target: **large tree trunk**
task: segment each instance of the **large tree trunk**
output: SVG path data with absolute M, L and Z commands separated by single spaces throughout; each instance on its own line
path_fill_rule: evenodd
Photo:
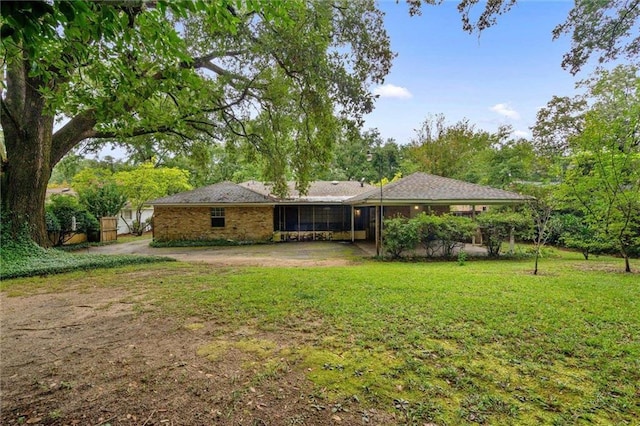
M 14 61 L 7 66 L 6 95 L 2 111 L 1 120 L 4 133 L 7 159 L 3 166 L 3 178 L 2 199 L 3 219 L 8 218 L 11 222 L 11 233 L 16 236 L 26 225 L 33 240 L 40 245 L 46 246 L 50 244 L 46 233 L 44 206 L 46 191 L 52 168 L 51 158 L 52 146 L 53 116 L 45 111 L 45 100 L 38 89 L 45 85 L 42 81 L 28 76 L 28 64 L 23 61 Z
M 25 223 L 33 240 L 40 245 L 45 246 L 50 245 L 45 226 L 45 212 L 44 208 L 47 185 L 51 174 L 51 168 L 49 159 L 51 147 L 51 126 L 47 132 L 46 121 L 53 122 L 42 116 L 38 128 L 34 128 L 33 131 L 19 132 L 8 131 L 4 125 L 8 161 L 4 171 L 6 188 L 3 188 L 3 210 L 8 213 L 11 221 L 13 235 L 18 235 Z
M 16 237 L 26 226 L 32 239 L 41 246 L 49 246 L 51 243 L 48 238 L 45 221 L 45 206 L 46 191 L 53 167 L 74 147 L 83 140 L 96 135 L 94 128 L 96 122 L 94 110 L 87 110 L 78 114 L 59 130 L 53 133 L 54 115 L 48 108 L 41 90 L 47 88 L 51 93 L 56 89 L 54 80 L 46 81 L 39 77 L 29 77 L 30 62 L 25 60 L 17 60 L 13 59 L 6 64 L 6 86 L 0 118 L 4 133 L 7 157 L 2 166 L 2 186 L 1 196 L 2 216 L 11 220 L 11 233 Z

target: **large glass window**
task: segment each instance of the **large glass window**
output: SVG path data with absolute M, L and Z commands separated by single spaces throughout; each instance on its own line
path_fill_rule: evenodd
M 221 207 L 213 207 L 215 208 L 211 208 L 211 226 L 215 228 L 224 228 L 225 226 L 225 209 Z

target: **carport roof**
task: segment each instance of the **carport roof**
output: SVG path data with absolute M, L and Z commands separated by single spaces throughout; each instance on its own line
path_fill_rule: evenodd
M 522 203 L 532 198 L 517 193 L 443 177 L 418 172 L 382 187 L 382 198 L 379 186 L 375 189 L 349 199 L 349 204 L 379 204 L 381 199 L 384 204 L 422 203 L 445 204 L 507 204 Z

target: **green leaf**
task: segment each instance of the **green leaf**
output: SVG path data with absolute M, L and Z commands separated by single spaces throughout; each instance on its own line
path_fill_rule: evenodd
M 70 22 L 74 20 L 75 16 L 75 10 L 71 3 L 67 1 L 59 1 L 58 6 L 60 10 L 65 17 L 68 22 Z

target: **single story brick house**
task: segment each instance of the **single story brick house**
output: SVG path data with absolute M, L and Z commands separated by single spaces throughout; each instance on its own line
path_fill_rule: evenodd
M 306 194 L 298 193 L 293 182 L 289 184 L 289 194 L 285 199 L 272 194 L 269 185 L 254 181 L 239 183 L 223 182 L 154 200 L 149 203 L 154 207 L 153 232 L 156 241 L 228 239 L 246 241 L 366 240 L 379 240 L 380 217 L 388 218 L 398 215 L 412 217 L 422 212 L 465 214 L 472 216 L 492 205 L 511 205 L 525 203 L 530 198 L 516 193 L 448 178 L 418 172 L 381 187 L 355 181 L 312 181 Z

